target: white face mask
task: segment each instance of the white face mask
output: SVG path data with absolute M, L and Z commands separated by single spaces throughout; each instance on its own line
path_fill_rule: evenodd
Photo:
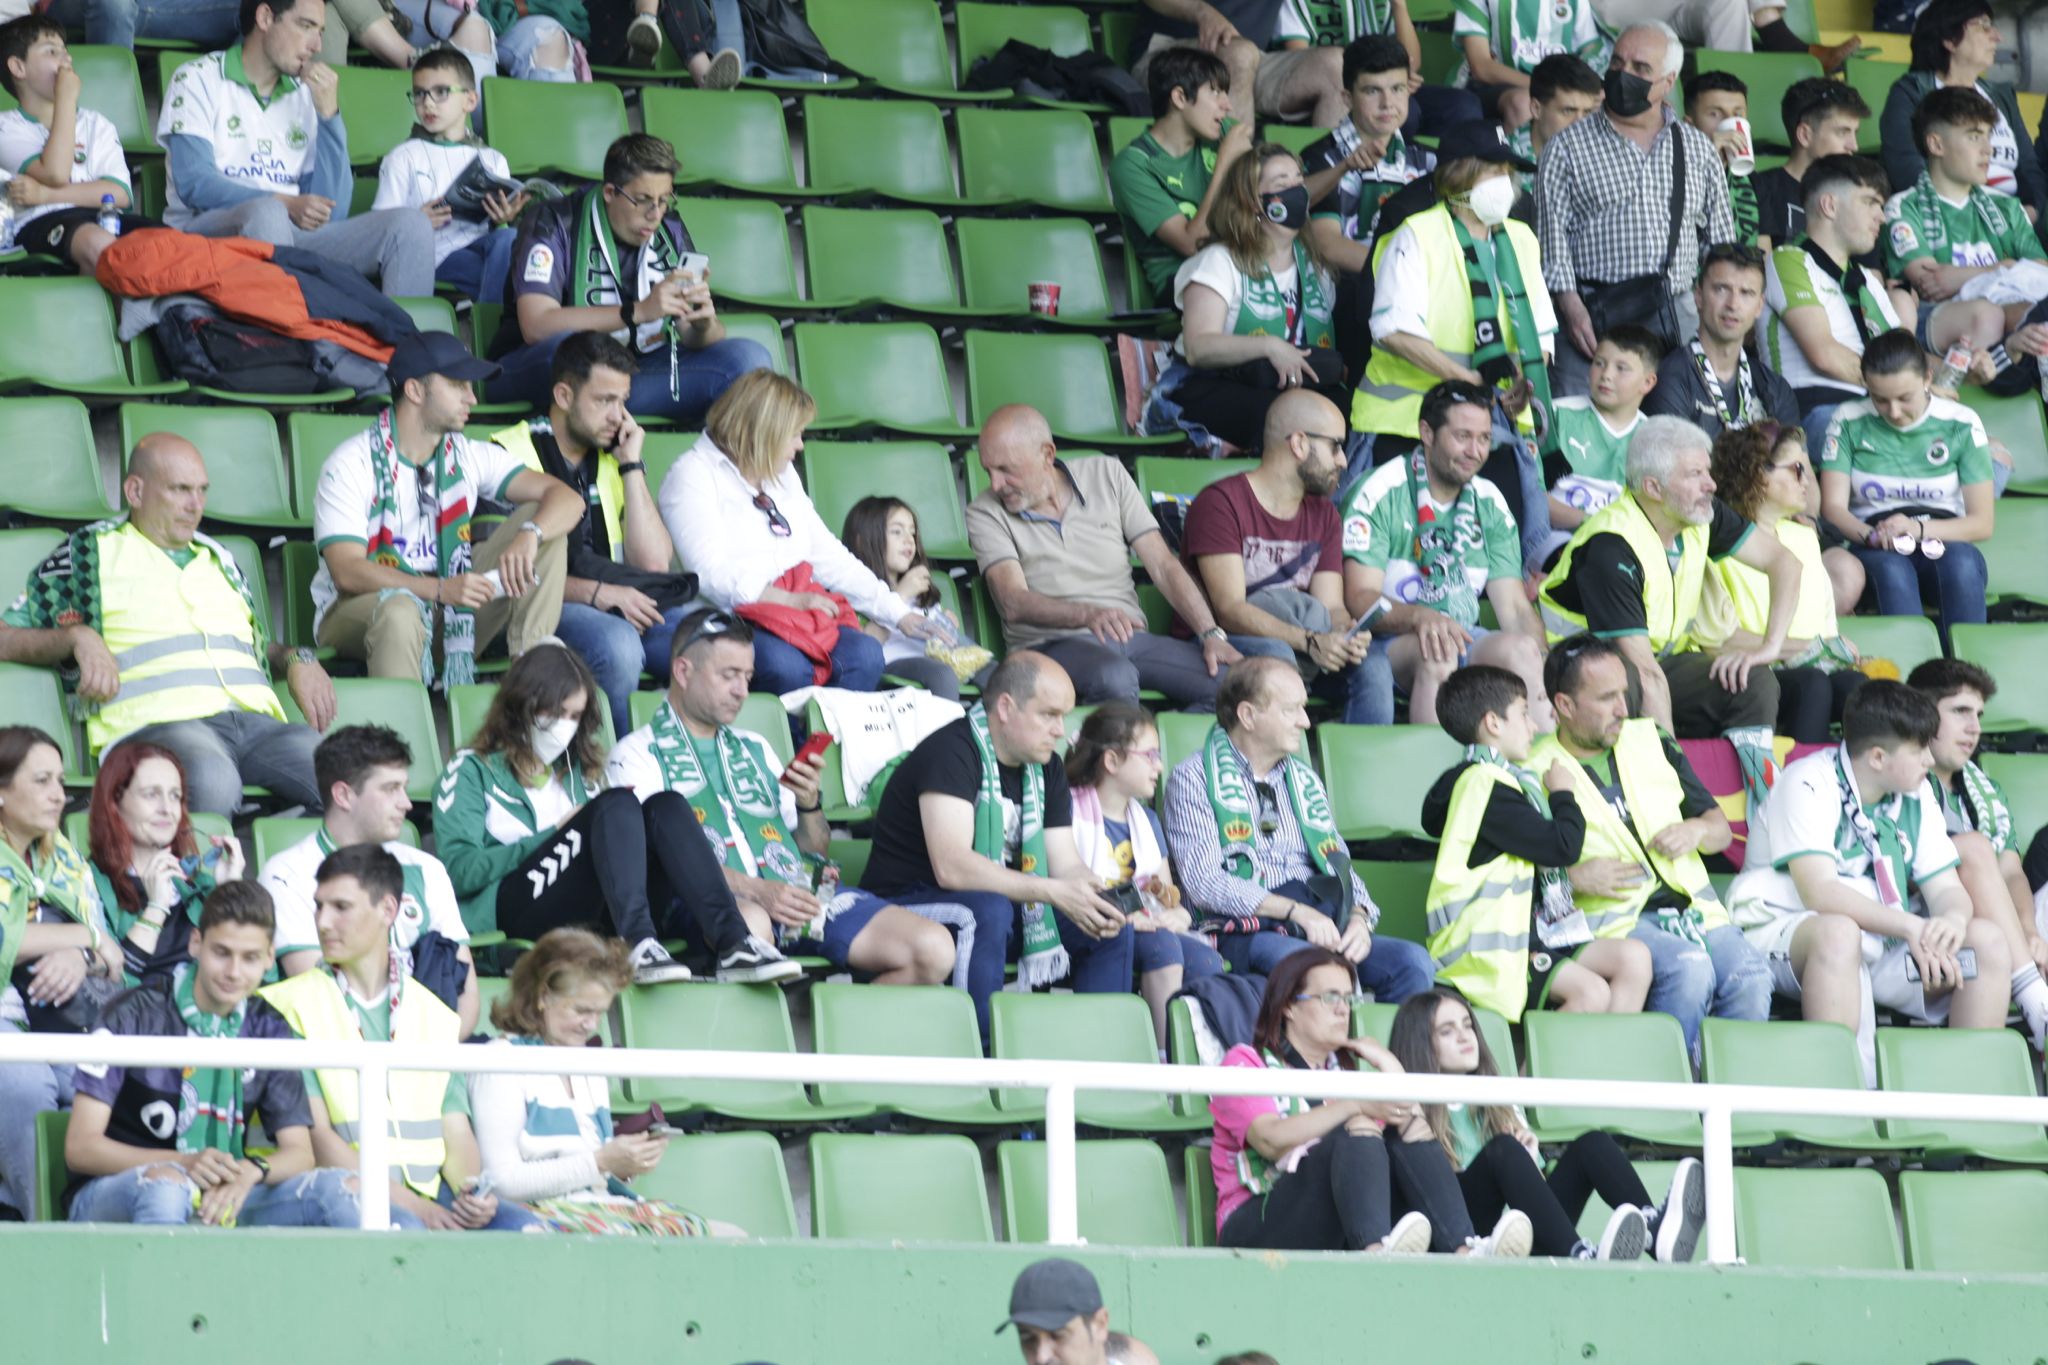
M 1473 214 L 1486 226 L 1495 228 L 1507 220 L 1516 198 L 1516 188 L 1512 177 L 1502 175 L 1486 180 L 1474 187 L 1468 197 L 1468 205 Z
M 531 744 L 536 757 L 545 765 L 551 766 L 567 749 L 576 736 L 580 722 L 577 718 L 559 717 L 551 721 L 536 722 L 532 732 Z

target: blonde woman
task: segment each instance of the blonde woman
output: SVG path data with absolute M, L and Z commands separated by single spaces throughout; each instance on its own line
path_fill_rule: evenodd
M 856 614 L 920 640 L 928 634 L 927 620 L 847 548 L 820 519 L 795 468 L 805 428 L 817 413 L 814 401 L 798 384 L 768 369 L 740 376 L 710 408 L 704 434 L 665 476 L 658 497 L 661 515 L 685 568 L 699 577 L 700 602 L 745 615 L 756 630 L 753 690 L 780 694 L 817 684 L 870 692 L 878 688 L 884 663 L 881 643 L 861 630 Z

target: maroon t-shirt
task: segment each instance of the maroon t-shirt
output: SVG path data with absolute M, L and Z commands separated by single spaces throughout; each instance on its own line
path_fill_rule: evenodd
M 1329 498 L 1317 494 L 1305 497 L 1294 518 L 1275 518 L 1258 500 L 1246 474 L 1239 473 L 1212 483 L 1196 497 L 1185 518 L 1182 540 L 1184 565 L 1199 585 L 1202 581 L 1196 560 L 1209 555 L 1236 555 L 1244 561 L 1247 597 L 1266 588 L 1287 587 L 1306 592 L 1315 572 L 1342 572 L 1341 516 Z M 1177 638 L 1191 638 L 1191 628 L 1176 615 L 1172 631 Z

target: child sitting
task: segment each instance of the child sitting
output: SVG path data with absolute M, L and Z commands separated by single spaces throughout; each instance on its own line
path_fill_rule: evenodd
M 1465 760 L 1440 776 L 1423 801 L 1425 831 L 1441 840 L 1428 894 L 1429 948 L 1440 981 L 1457 986 L 1471 1000 L 1517 1022 L 1527 1008 L 1630 1013 L 1641 1011 L 1651 982 L 1651 956 L 1643 943 L 1622 939 L 1595 940 L 1583 914 L 1574 906 L 1568 871 L 1581 857 L 1586 827 L 1567 765 L 1554 760 L 1541 785 L 1517 764 L 1527 760 L 1533 739 L 1524 685 L 1514 672 L 1475 664 L 1454 673 L 1439 692 L 1436 712 L 1445 731 L 1466 746 Z
M 1571 534 L 1587 516 L 1615 500 L 1624 488 L 1627 445 L 1642 419 L 1641 403 L 1655 386 L 1664 348 L 1646 328 L 1625 324 L 1614 327 L 1601 340 L 1590 363 L 1588 395 L 1557 398 L 1552 407 L 1557 436 L 1555 451 L 1546 458 L 1545 479 L 1550 489 L 1549 506 L 1553 533 L 1546 560 L 1568 543 Z
M 877 495 L 864 498 L 848 511 L 841 540 L 879 579 L 922 614 L 940 603 L 913 509 L 897 498 Z M 927 655 L 926 642 L 872 620 L 861 628 L 884 645 L 885 669 L 890 675 L 920 684 L 937 696 L 957 701 L 960 694 L 959 680 L 950 664 Z
M 111 195 L 116 211 L 126 211 L 131 203 L 129 178 L 118 135 L 108 118 L 78 105 L 82 82 L 73 68 L 61 26 L 33 12 L 0 26 L 0 84 L 20 106 L 0 114 L 0 166 L 13 173 L 4 189 L 14 212 L 14 243 L 30 253 L 67 260 L 89 275 L 112 236 L 95 225 L 105 197 Z M 123 212 L 123 226 L 154 225 Z
M 456 48 L 440 47 L 423 52 L 413 66 L 411 98 L 416 117 L 413 137 L 394 148 L 383 160 L 373 210 L 412 207 L 424 212 L 434 227 L 436 281 L 448 284 L 478 303 L 501 304 L 516 234 L 511 229 L 528 202 L 527 193 L 487 195 L 484 207 L 488 222 L 458 217 L 445 198 L 450 187 L 479 157 L 489 172 L 510 179 L 508 164 L 502 154 L 482 144 L 471 131 L 469 120 L 479 104 L 471 64 Z

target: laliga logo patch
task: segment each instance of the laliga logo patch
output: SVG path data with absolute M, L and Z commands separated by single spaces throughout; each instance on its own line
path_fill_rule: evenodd
M 1944 441 L 1936 441 L 1929 446 L 1925 456 L 1931 465 L 1938 466 L 1947 463 L 1950 457 L 1950 449 Z

